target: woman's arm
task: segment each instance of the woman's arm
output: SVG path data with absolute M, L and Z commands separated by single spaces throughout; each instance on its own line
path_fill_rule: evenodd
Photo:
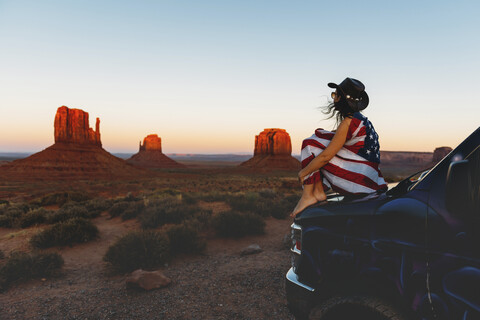
M 331 160 L 343 146 L 345 144 L 350 123 L 352 119 L 350 118 L 345 118 L 340 124 L 334 136 L 328 146 L 304 168 L 298 172 L 299 181 L 303 183 L 304 178 L 313 172 L 317 171 Z

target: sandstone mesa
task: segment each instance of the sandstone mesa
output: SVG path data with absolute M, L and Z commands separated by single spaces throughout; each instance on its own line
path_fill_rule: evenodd
M 146 168 L 164 168 L 185 167 L 184 165 L 177 162 L 168 157 L 164 154 L 162 152 L 161 138 L 156 134 L 151 134 L 143 139 L 143 145 L 140 141 L 139 148 L 139 152 L 134 155 L 125 161 L 135 166 Z
M 112 179 L 130 177 L 140 177 L 146 174 L 145 170 L 138 169 L 130 165 L 123 160 L 112 155 L 103 149 L 100 137 L 100 121 L 97 117 L 95 130 L 89 127 L 89 114 L 81 109 L 71 109 L 63 105 L 57 109 L 54 121 L 54 135 L 55 143 L 49 147 L 24 159 L 16 160 L 0 167 L 1 174 L 7 180 L 73 180 L 78 179 L 95 180 L 99 178 Z

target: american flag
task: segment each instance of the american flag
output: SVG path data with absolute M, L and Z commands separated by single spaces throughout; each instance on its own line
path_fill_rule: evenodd
M 380 162 L 380 148 L 378 140 L 378 136 L 371 122 L 364 116 L 357 112 L 352 119 L 347 135 L 347 139 L 341 150 L 325 165 L 320 170 L 313 173 L 306 177 L 303 183 L 308 184 L 322 180 L 325 190 L 331 189 L 342 194 L 356 194 L 371 193 L 380 190 L 386 190 L 387 186 L 378 167 Z M 335 133 L 321 129 L 317 129 L 312 137 L 304 140 L 302 146 L 301 156 L 302 162 L 302 167 L 304 167 L 327 147 Z

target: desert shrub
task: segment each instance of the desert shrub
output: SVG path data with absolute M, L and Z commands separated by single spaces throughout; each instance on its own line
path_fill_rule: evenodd
M 5 208 L 0 216 L 0 227 L 11 228 L 17 226 L 17 222 L 18 220 L 24 213 L 23 209 L 16 206 L 10 206 Z
M 67 203 L 56 211 L 49 214 L 47 218 L 47 222 L 51 224 L 59 222 L 66 221 L 73 218 L 83 218 L 87 219 L 92 217 L 91 213 L 83 206 L 79 204 L 73 203 Z
M 115 217 L 119 216 L 129 207 L 130 203 L 126 201 L 119 201 L 121 202 L 114 203 L 108 211 L 111 217 Z
M 97 237 L 98 233 L 97 227 L 89 220 L 82 218 L 74 218 L 69 220 L 56 223 L 33 236 L 30 240 L 31 246 L 38 248 L 46 248 L 56 246 L 61 246 L 70 245 L 76 243 L 81 243 L 89 241 Z
M 4 259 L 5 257 L 5 256 L 2 250 L 0 250 L 0 260 Z
M 50 276 L 57 274 L 65 262 L 62 257 L 57 253 L 37 253 L 31 254 L 19 252 L 11 254 L 5 263 L 0 268 L 0 291 L 8 288 L 13 282 Z
M 228 199 L 228 194 L 219 192 L 217 191 L 211 191 L 211 192 L 200 194 L 197 196 L 202 200 L 208 202 L 225 201 L 227 197 Z
M 6 214 L 2 214 L 4 215 L 0 215 L 0 227 L 8 228 L 12 228 L 15 223 L 16 220 L 17 219 Z
M 165 189 L 161 189 L 155 192 L 155 194 L 157 197 L 172 196 L 177 196 L 181 194 L 182 193 L 178 190 L 170 188 L 163 188 Z
M 218 235 L 224 237 L 232 237 L 236 238 L 241 237 L 246 235 L 263 234 L 265 226 L 265 222 L 262 217 L 252 213 L 242 213 L 235 211 L 225 211 L 217 214 L 212 217 L 212 224 L 217 234 Z
M 260 196 L 256 193 L 252 192 L 247 192 L 249 193 L 238 195 L 233 195 L 227 198 L 226 201 L 232 208 L 233 210 L 244 211 L 256 212 L 257 211 L 258 201 L 260 200 Z
M 116 241 L 113 245 L 109 247 L 103 259 L 115 270 L 121 272 L 130 272 L 138 268 L 149 269 L 157 267 L 168 261 L 170 257 L 169 237 L 163 232 L 149 231 L 132 231 Z
M 78 192 L 58 192 L 56 193 L 52 193 L 44 196 L 39 199 L 34 200 L 33 203 L 41 206 L 54 205 L 58 205 L 60 206 L 64 204 L 69 201 L 80 202 L 88 200 L 92 198 L 86 193 Z
M 182 201 L 186 204 L 192 205 L 197 204 L 199 200 L 199 196 L 198 194 L 186 193 L 184 194 L 182 194 Z
M 170 242 L 170 246 L 171 254 L 174 255 L 180 253 L 199 253 L 203 251 L 206 247 L 206 243 L 205 239 L 201 238 L 199 234 L 198 229 L 194 227 L 191 223 L 182 223 L 182 224 L 170 226 L 166 231 Z
M 138 200 L 140 201 L 130 202 L 128 207 L 124 211 L 121 215 L 122 220 L 126 220 L 134 218 L 141 214 L 144 211 L 145 207 L 143 200 Z
M 272 189 L 263 189 L 259 191 L 259 196 L 263 198 L 272 199 L 276 197 L 277 196 L 276 192 Z
M 130 191 L 126 196 L 125 195 L 124 201 L 136 201 L 140 200 L 139 198 L 134 196 Z
M 96 198 L 88 201 L 85 204 L 86 209 L 90 212 L 98 211 L 100 213 L 107 210 L 113 205 L 113 201 L 109 199 L 101 198 Z
M 30 211 L 24 214 L 18 219 L 18 223 L 21 228 L 25 228 L 33 225 L 38 224 L 44 223 L 47 219 L 47 215 L 48 217 L 49 213 L 50 212 L 43 208 L 39 208 Z
M 192 224 L 196 225 L 199 230 L 203 230 L 206 228 L 210 227 L 211 223 L 212 216 L 212 212 L 211 210 L 199 209 L 190 219 L 189 217 L 187 221 Z
M 131 219 L 137 216 L 142 213 L 145 208 L 144 201 L 142 200 L 138 200 L 136 201 L 124 201 L 118 202 L 112 205 L 112 206 L 108 211 L 111 217 L 121 216 L 123 220 Z
M 155 228 L 167 224 L 167 223 L 178 224 L 189 218 L 193 217 L 200 208 L 182 203 L 182 201 L 175 197 L 165 197 L 154 201 L 150 201 L 144 211 L 140 218 L 142 228 Z

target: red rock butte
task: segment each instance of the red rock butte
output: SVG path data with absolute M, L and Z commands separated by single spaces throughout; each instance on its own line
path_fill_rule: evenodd
M 125 161 L 133 165 L 144 168 L 166 168 L 185 167 L 184 165 L 177 162 L 168 157 L 162 153 L 161 138 L 156 134 L 151 134 L 143 139 L 143 146 L 140 141 L 139 148 L 139 152 L 134 155 Z
M 26 158 L 13 161 L 0 167 L 0 174 L 7 179 L 26 180 L 83 179 L 88 180 L 125 178 L 132 178 L 146 175 L 145 171 L 131 166 L 123 160 L 112 155 L 102 148 L 99 126 L 101 121 L 97 118 L 95 131 L 89 127 L 89 114 L 79 109 L 69 109 L 66 105 L 58 108 L 54 122 L 54 133 L 55 143 L 51 146 Z
M 79 109 L 70 109 L 65 106 L 61 106 L 57 111 L 54 122 L 54 133 L 55 143 L 61 142 L 102 146 L 100 138 L 100 122 L 99 118 L 96 118 L 96 127 L 95 131 L 89 127 L 89 114 Z
M 295 170 L 299 170 L 301 167 L 300 161 L 291 156 L 292 149 L 290 136 L 285 129 L 272 128 L 270 129 L 264 129 L 259 135 L 255 136 L 254 157 L 239 165 L 241 166 L 262 169 L 274 169 Z

